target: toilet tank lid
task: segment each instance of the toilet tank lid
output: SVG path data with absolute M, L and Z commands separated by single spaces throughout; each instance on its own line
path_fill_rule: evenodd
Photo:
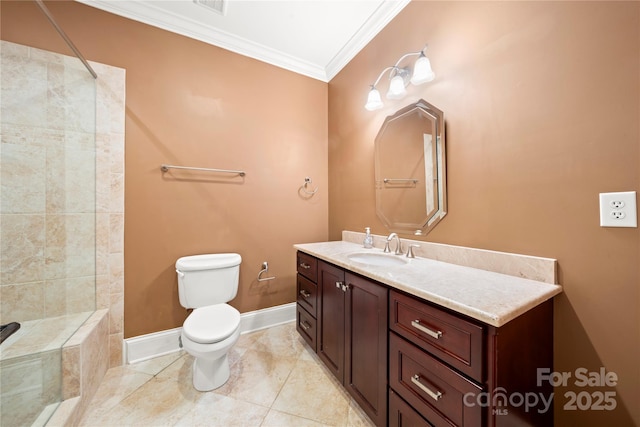
M 240 264 L 242 259 L 240 255 L 236 253 L 217 253 L 215 254 L 207 254 L 182 257 L 177 260 L 175 265 L 178 270 L 187 271 L 202 270 L 233 267 Z

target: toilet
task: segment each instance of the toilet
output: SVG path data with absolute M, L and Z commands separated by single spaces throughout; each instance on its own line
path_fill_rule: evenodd
M 180 305 L 193 311 L 184 322 L 181 334 L 181 341 L 183 349 L 195 358 L 192 371 L 194 388 L 200 391 L 209 391 L 220 387 L 228 380 L 230 373 L 227 353 L 238 340 L 240 333 L 240 312 L 226 303 L 236 297 L 238 287 L 241 256 L 235 253 L 220 253 L 181 257 L 175 263 L 178 280 L 178 289 Z

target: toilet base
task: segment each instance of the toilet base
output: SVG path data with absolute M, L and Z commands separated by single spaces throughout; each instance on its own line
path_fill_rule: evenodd
M 193 383 L 195 389 L 199 391 L 210 391 L 220 387 L 226 383 L 230 376 L 229 364 L 227 355 L 226 355 L 214 360 L 203 358 L 195 358 L 192 369 Z

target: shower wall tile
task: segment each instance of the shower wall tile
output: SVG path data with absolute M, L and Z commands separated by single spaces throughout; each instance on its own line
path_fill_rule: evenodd
M 41 147 L 29 145 L 4 143 L 2 147 L 2 168 L 0 174 L 0 213 L 42 213 L 45 207 L 46 169 L 46 153 Z M 11 190 L 15 188 L 25 189 L 19 193 Z
M 124 174 L 124 134 L 113 134 L 110 138 L 110 168 L 112 173 L 119 174 Z
M 2 49 L 0 52 L 0 56 L 3 58 L 28 58 L 30 55 L 30 47 L 22 45 L 13 43 L 2 43 Z
M 44 254 L 45 230 L 45 220 L 44 215 L 15 215 L 4 214 L 0 223 L 0 233 L 2 237 L 0 245 L 0 284 L 3 285 L 42 281 L 44 277 Z
M 80 213 L 78 214 L 48 215 L 46 222 L 46 233 L 47 237 L 45 249 L 46 257 L 46 279 L 82 277 L 95 274 L 95 246 L 96 242 L 95 231 L 96 227 L 94 214 L 88 213 Z
M 71 99 L 80 100 L 80 102 L 67 103 L 65 107 L 64 127 L 66 130 L 79 131 L 94 134 L 96 130 L 95 125 L 96 112 L 95 108 L 96 104 L 95 81 L 92 76 L 87 73 L 86 69 L 71 69 L 65 65 L 64 85 L 65 89 L 65 99 Z
M 60 279 L 56 280 L 47 280 L 44 285 L 44 318 L 61 316 L 67 313 L 67 290 L 66 279 Z
M 16 57 L 7 58 L 3 56 L 3 69 L 0 77 L 2 86 L 1 95 L 3 103 L 0 107 L 3 123 L 28 125 L 38 127 L 47 122 L 47 66 L 45 62 L 32 60 L 28 58 Z
M 123 332 L 123 318 L 118 314 L 123 311 L 124 301 L 124 294 L 111 294 L 110 308 L 114 311 L 110 311 L 109 320 L 109 330 L 111 334 Z
M 47 110 L 46 108 L 47 119 L 46 124 L 48 128 L 55 129 L 64 130 L 65 124 L 65 115 L 66 108 L 69 103 L 66 97 L 65 86 L 65 69 L 63 63 L 48 63 L 47 68 L 48 73 L 47 78 L 47 85 L 48 89 L 47 96 Z
M 109 309 L 110 301 L 109 277 L 105 274 L 101 275 L 96 275 L 96 310 Z
M 111 229 L 110 218 L 110 214 L 106 213 L 96 213 L 96 275 L 107 275 L 109 271 L 109 246 L 111 237 L 110 235 Z
M 46 226 L 46 240 L 44 248 L 45 254 L 45 277 L 48 279 L 57 279 L 64 278 L 66 274 L 66 223 L 64 215 L 47 215 L 45 220 Z
M 124 135 L 125 87 L 125 70 L 121 68 L 107 66 L 91 62 L 100 77 L 97 82 L 97 87 L 98 99 L 96 104 L 97 118 L 96 129 L 98 133 L 106 133 L 114 135 Z
M 112 173 L 111 176 L 111 189 L 110 191 L 111 195 L 110 212 L 124 213 L 124 175 Z
M 65 245 L 67 256 L 66 260 L 67 268 L 67 277 L 78 277 L 91 275 L 95 275 L 95 216 L 91 213 L 80 213 L 76 214 L 65 214 L 66 247 Z
M 2 122 L 2 127 L 1 140 L 3 144 L 12 144 L 24 146 L 34 146 L 43 151 L 44 148 L 48 148 L 63 147 L 65 143 L 65 134 L 63 130 L 50 129 L 17 124 L 10 124 Z
M 108 213 L 110 208 L 111 186 L 111 162 L 105 161 L 105 159 L 109 159 L 111 155 L 110 139 L 110 135 L 97 133 L 96 136 L 96 154 L 97 158 L 96 165 L 96 186 L 95 190 L 96 196 L 96 212 L 101 213 Z
M 93 274 L 90 276 L 71 278 L 66 278 L 66 304 L 68 313 L 75 313 L 91 311 L 96 308 L 95 288 L 96 278 Z
M 110 253 L 109 275 L 110 291 L 110 295 L 121 294 L 124 292 L 124 255 L 122 252 Z
M 110 235 L 109 247 L 112 253 L 124 253 L 124 214 L 115 213 L 110 215 L 110 230 L 109 237 Z
M 54 52 L 38 49 L 28 48 L 27 55 L 34 60 L 42 61 L 48 64 L 53 64 L 64 65 L 64 56 Z M 3 49 L 7 46 L 3 44 Z M 15 44 L 12 46 L 20 46 Z
M 50 140 L 46 148 L 46 205 L 45 212 L 48 214 L 65 213 L 67 195 L 65 191 L 65 171 L 68 167 L 65 156 L 64 139 L 62 135 L 62 139 L 55 141 L 59 144 L 53 144 Z
M 65 212 L 78 212 L 91 213 L 95 212 L 95 182 L 86 178 L 95 176 L 95 163 L 96 159 L 94 153 L 82 150 L 76 150 L 67 148 L 65 151 L 65 164 L 71 166 L 63 169 L 61 173 L 65 183 L 65 191 L 66 197 Z
M 35 282 L 31 283 L 24 283 L 16 285 L 6 285 L 0 286 L 0 297 L 1 301 L 0 308 L 0 323 L 5 324 L 11 322 L 21 322 L 40 318 L 44 317 L 44 303 L 45 299 L 44 292 L 44 282 Z
M 107 248 L 103 247 L 103 242 L 99 236 L 99 251 L 108 255 L 106 267 L 108 291 L 99 289 L 97 293 L 99 301 L 109 300 L 109 347 L 108 362 L 110 367 L 122 365 L 122 347 L 124 316 L 124 200 L 125 100 L 125 69 L 90 62 L 99 76 L 96 87 L 96 153 L 97 157 L 96 176 L 96 202 L 97 212 L 109 214 Z M 102 267 L 98 264 L 97 268 L 102 272 Z

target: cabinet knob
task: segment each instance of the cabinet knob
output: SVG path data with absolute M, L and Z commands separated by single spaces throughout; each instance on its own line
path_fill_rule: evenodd
M 310 265 L 304 262 L 303 262 L 299 264 L 299 266 L 305 269 L 310 269 L 311 267 Z

